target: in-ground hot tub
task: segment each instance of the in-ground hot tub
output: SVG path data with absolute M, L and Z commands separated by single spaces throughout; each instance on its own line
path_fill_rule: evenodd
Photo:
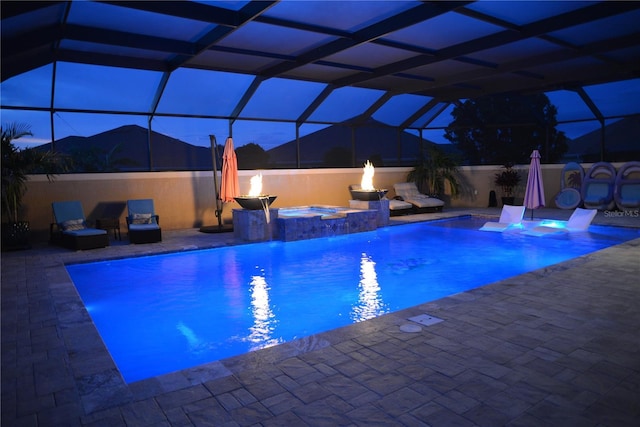
M 324 219 L 329 219 L 333 217 L 344 217 L 347 213 L 360 210 L 351 209 L 351 208 L 335 206 L 327 206 L 316 205 L 312 206 L 289 207 L 278 209 L 278 218 L 296 218 L 321 216 Z
M 323 237 L 327 237 L 373 230 L 377 229 L 377 211 L 373 210 L 353 209 L 345 207 L 331 206 L 302 206 L 300 207 L 278 208 L 276 219 L 278 240 L 291 241 Z

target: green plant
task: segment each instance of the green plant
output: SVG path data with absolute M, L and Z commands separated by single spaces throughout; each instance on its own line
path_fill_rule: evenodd
M 460 192 L 460 184 L 457 160 L 434 145 L 430 145 L 423 153 L 421 161 L 411 170 L 407 176 L 407 182 L 415 182 L 420 191 L 429 195 L 440 196 L 444 194 L 445 186 L 445 182 L 449 182 L 450 191 L 452 197 L 456 197 Z
M 501 188 L 504 196 L 507 197 L 512 197 L 514 189 L 518 186 L 521 180 L 521 176 L 517 170 L 512 167 L 515 166 L 511 163 L 506 163 L 508 164 L 503 165 L 503 171 L 496 173 L 494 181 L 495 185 Z
M 4 222 L 14 223 L 19 221 L 19 217 L 22 205 L 22 201 L 27 189 L 28 173 L 46 173 L 49 181 L 54 181 L 54 175 L 64 170 L 65 164 L 62 157 L 50 152 L 44 152 L 33 149 L 19 149 L 12 141 L 23 137 L 32 135 L 29 124 L 19 123 L 11 123 L 0 127 L 2 156 L 1 175 L 2 216 Z

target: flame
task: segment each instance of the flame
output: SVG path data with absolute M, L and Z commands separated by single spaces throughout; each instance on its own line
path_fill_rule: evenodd
M 262 176 L 261 174 L 257 174 L 250 179 L 250 188 L 249 193 L 248 195 L 252 197 L 257 197 L 261 195 L 262 193 Z
M 373 185 L 374 167 L 368 160 L 364 166 L 363 171 L 364 169 L 363 175 L 361 181 L 361 189 L 366 191 L 370 191 L 375 190 Z

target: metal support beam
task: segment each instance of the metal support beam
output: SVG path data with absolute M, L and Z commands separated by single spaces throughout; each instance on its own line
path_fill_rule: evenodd
M 260 85 L 265 79 L 260 76 L 256 76 L 250 85 L 245 92 L 242 97 L 234 108 L 231 114 L 229 119 L 231 127 L 246 105 L 257 90 Z
M 332 81 L 337 87 L 354 85 L 381 77 L 395 74 L 427 65 L 453 59 L 521 40 L 540 36 L 572 26 L 575 26 L 623 13 L 638 8 L 631 2 L 601 2 L 572 11 L 560 14 L 524 25 L 515 30 L 512 26 L 505 30 L 447 47 L 437 51 L 432 55 L 419 55 L 379 67 L 372 73 L 358 73 Z
M 600 156 L 600 160 L 604 162 L 606 150 L 605 131 L 605 119 L 603 115 L 599 109 L 583 88 L 579 86 L 579 88 L 573 90 L 580 96 L 580 97 L 597 119 L 600 123 L 601 127 Z
M 361 124 L 365 124 L 372 116 L 378 110 L 396 94 L 388 91 L 381 96 L 368 108 L 358 118 L 354 120 L 354 123 L 359 125 Z
M 282 62 L 263 71 L 261 75 L 271 77 L 279 75 L 361 44 L 372 41 L 392 32 L 405 28 L 423 21 L 446 13 L 470 3 L 469 1 L 441 1 L 437 2 L 426 2 L 354 32 L 347 38 L 339 38 L 299 55 L 294 62 Z
M 296 119 L 296 123 L 299 124 L 306 122 L 309 117 L 331 93 L 335 88 L 331 85 L 327 85 L 320 94 L 316 97 L 302 114 Z
M 418 119 L 439 104 L 439 101 L 435 99 L 432 99 L 422 107 L 415 112 L 410 116 L 403 122 L 398 126 L 400 129 L 404 129 L 408 127 Z

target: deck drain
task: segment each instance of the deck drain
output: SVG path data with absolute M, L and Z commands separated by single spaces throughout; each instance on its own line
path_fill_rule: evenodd
M 408 320 L 418 323 L 425 326 L 430 326 L 439 323 L 443 321 L 444 320 L 427 314 L 422 314 L 417 316 L 411 317 Z
M 404 324 L 400 326 L 400 330 L 403 332 L 410 333 L 416 333 L 421 331 L 422 327 L 418 325 L 414 324 Z

